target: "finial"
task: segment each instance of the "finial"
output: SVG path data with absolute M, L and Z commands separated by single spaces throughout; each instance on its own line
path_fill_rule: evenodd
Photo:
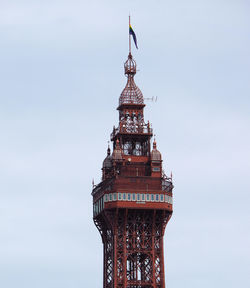
M 156 135 L 154 134 L 153 148 L 154 149 L 158 148 L 157 147 L 156 140 Z
M 94 177 L 92 180 L 92 187 L 96 186 L 94 184 Z
M 109 141 L 107 141 L 108 145 L 107 152 L 107 156 L 110 156 L 111 152 L 109 143 L 111 142 Z

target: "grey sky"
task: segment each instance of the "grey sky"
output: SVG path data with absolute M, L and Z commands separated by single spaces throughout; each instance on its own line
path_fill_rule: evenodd
M 123 72 L 123 65 L 128 53 L 128 14 L 131 13 L 133 28 L 137 35 L 139 51 L 132 50 L 139 69 L 135 80 L 145 97 L 158 96 L 158 103 L 147 102 L 145 117 L 152 122 L 159 149 L 163 155 L 165 171 L 169 174 L 173 170 L 174 184 L 174 214 L 166 230 L 165 243 L 166 275 L 168 288 L 250 287 L 250 214 L 249 210 L 250 194 L 250 136 L 249 132 L 250 122 L 250 55 L 250 2 L 245 0 L 216 0 L 122 1 L 54 1 L 11 1 L 1 0 L 0 5 L 0 225 L 0 288 L 61 288 L 102 287 L 102 248 L 101 239 L 92 221 L 91 181 L 100 182 L 102 160 L 106 153 L 107 144 L 112 127 L 118 123 L 117 105 L 119 96 L 126 82 Z

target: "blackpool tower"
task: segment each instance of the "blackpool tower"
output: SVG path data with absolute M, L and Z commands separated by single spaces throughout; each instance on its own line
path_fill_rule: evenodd
M 150 124 L 144 120 L 144 99 L 142 93 L 135 83 L 134 78 L 136 71 L 136 63 L 130 51 L 124 66 L 127 83 L 119 98 L 119 104 L 117 109 L 119 113 L 119 121 L 118 128 L 114 127 L 111 134 L 112 150 L 108 147 L 106 157 L 103 162 L 102 171 L 102 180 L 98 185 L 94 185 L 92 193 L 93 199 L 93 220 L 101 235 L 103 246 L 103 288 L 165 288 L 164 257 L 164 244 L 163 240 L 165 228 L 171 217 L 173 209 L 172 192 L 173 187 L 172 179 L 164 174 L 162 167 L 162 158 L 155 141 L 155 139 L 151 148 L 151 141 L 153 134 Z

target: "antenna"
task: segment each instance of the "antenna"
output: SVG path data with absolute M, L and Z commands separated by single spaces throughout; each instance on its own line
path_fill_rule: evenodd
M 144 98 L 144 100 L 145 100 L 153 102 L 157 102 L 158 97 L 157 96 L 153 96 L 150 98 Z

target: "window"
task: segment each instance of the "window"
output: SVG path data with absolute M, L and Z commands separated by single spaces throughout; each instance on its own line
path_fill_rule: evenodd
M 152 172 L 160 172 L 160 168 L 156 167 L 155 166 L 152 170 L 154 171 Z
M 150 201 L 150 194 L 146 194 L 146 201 Z
M 106 193 L 105 198 L 105 202 L 108 202 L 108 195 Z
M 141 200 L 144 201 L 145 201 L 145 194 L 141 194 Z
M 140 194 L 138 192 L 137 197 L 137 201 L 140 201 Z
M 137 200 L 136 199 L 135 193 L 133 193 L 133 201 Z
M 156 200 L 158 203 L 159 199 L 159 194 L 156 194 Z
M 128 201 L 131 201 L 131 195 L 132 194 L 128 193 Z
M 116 201 L 117 200 L 117 196 L 116 193 L 113 193 L 113 200 Z
M 118 193 L 118 200 L 122 200 L 122 196 L 121 193 Z
M 168 202 L 168 197 L 169 196 L 165 195 L 165 202 Z
M 162 193 L 160 196 L 160 201 L 163 202 L 164 202 L 164 195 Z
M 154 194 L 151 194 L 151 201 L 154 201 Z
M 112 194 L 109 194 L 109 201 L 112 201 Z
M 126 193 L 123 193 L 123 200 L 126 200 Z

